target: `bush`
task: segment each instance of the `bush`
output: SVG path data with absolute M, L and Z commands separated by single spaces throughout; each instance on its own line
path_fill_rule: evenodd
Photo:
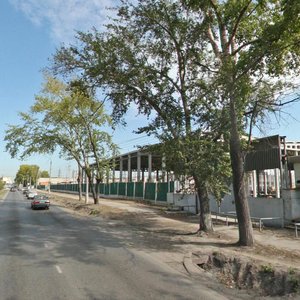
M 0 181 L 0 190 L 3 190 L 5 185 L 5 182 L 1 180 Z

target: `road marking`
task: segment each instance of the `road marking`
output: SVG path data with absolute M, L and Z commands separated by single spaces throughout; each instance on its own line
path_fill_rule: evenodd
M 58 273 L 61 274 L 62 274 L 62 272 L 61 268 L 57 265 L 55 266 Z
M 47 243 L 45 243 L 44 246 L 46 248 L 48 248 L 49 247 Z

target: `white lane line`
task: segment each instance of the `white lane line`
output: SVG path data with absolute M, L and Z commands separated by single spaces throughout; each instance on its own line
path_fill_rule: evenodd
M 62 272 L 61 268 L 57 265 L 55 266 L 58 273 L 61 274 L 62 274 Z

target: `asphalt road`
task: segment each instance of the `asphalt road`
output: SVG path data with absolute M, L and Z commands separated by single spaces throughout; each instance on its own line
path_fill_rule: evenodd
M 110 222 L 97 218 L 89 218 L 77 216 L 55 206 L 51 206 L 49 210 L 30 210 L 30 201 L 25 199 L 21 192 L 9 192 L 4 200 L 0 201 L 0 299 L 68 299 L 72 300 L 79 299 L 216 299 L 229 299 L 222 294 L 202 286 L 200 282 L 184 274 L 154 258 L 144 249 L 129 247 L 136 237 L 128 229 L 121 226 L 110 226 Z

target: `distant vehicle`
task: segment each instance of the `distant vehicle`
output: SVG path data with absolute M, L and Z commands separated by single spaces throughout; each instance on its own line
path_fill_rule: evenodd
M 15 187 L 11 187 L 10 190 L 11 192 L 15 192 L 16 190 L 16 188 Z
M 39 209 L 37 208 L 49 209 L 50 205 L 50 201 L 48 197 L 44 195 L 36 195 L 31 202 L 31 209 Z
M 25 195 L 27 195 L 27 199 L 34 199 L 35 196 L 37 196 L 37 193 L 33 191 L 27 191 L 29 192 Z

